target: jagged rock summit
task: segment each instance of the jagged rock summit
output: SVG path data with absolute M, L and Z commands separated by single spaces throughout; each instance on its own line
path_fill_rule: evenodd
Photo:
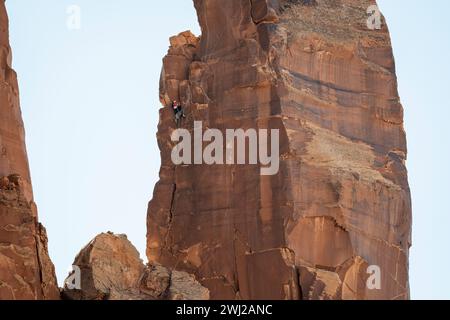
M 125 235 L 117 235 L 109 232 L 98 235 L 84 248 L 80 252 L 75 259 L 73 265 L 79 268 L 79 289 L 75 280 L 67 280 L 62 295 L 63 299 L 74 300 L 209 300 L 209 291 L 198 283 L 193 276 L 186 273 L 169 269 L 157 264 L 145 266 L 138 252 Z M 75 285 L 71 288 L 67 283 Z
M 165 107 L 160 110 L 158 137 L 162 163 L 158 182 L 148 209 L 147 255 L 150 261 L 178 268 L 197 275 L 199 281 L 210 290 L 212 299 L 409 299 L 408 261 L 411 238 L 411 203 L 405 163 L 407 151 L 403 120 L 403 109 L 399 100 L 393 55 L 387 26 L 383 18 L 380 29 L 367 28 L 367 9 L 377 3 L 367 0 L 250 0 L 194 0 L 203 35 L 197 38 L 187 31 L 170 39 L 171 46 L 163 62 L 160 86 L 160 100 Z M 169 103 L 174 100 L 181 101 L 187 116 L 182 125 L 185 130 L 193 131 L 195 121 L 202 121 L 204 128 L 227 129 L 280 129 L 280 170 L 275 176 L 260 176 L 260 165 L 174 165 L 171 159 L 172 147 L 171 135 L 176 129 Z M 373 270 L 379 271 L 379 283 L 373 287 L 366 285 Z

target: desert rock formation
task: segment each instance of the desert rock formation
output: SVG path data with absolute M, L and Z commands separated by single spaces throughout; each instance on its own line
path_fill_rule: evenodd
M 160 110 L 158 137 L 162 163 L 158 182 L 148 212 L 147 256 L 149 260 L 195 274 L 200 282 L 211 290 L 211 299 L 409 299 L 408 254 L 411 243 L 411 204 L 405 164 L 407 151 L 403 120 L 403 110 L 399 100 L 394 62 L 388 29 L 383 19 L 380 31 L 367 28 L 367 8 L 376 2 L 367 0 L 194 0 L 203 35 L 198 38 L 186 31 L 170 39 L 170 50 L 164 59 L 160 85 L 160 100 L 165 107 Z M 171 160 L 172 142 L 170 136 L 176 128 L 169 105 L 172 100 L 182 101 L 187 115 L 182 127 L 192 131 L 195 121 L 202 121 L 204 127 L 220 129 L 280 129 L 280 172 L 273 176 L 260 176 L 260 165 L 174 165 Z M 381 289 L 366 287 L 368 266 L 378 266 L 381 272 Z
M 30 175 L 24 139 L 24 129 L 19 102 L 19 93 L 16 73 L 11 67 L 12 55 L 9 43 L 8 22 L 4 1 L 0 1 L 0 153 L 0 295 L 0 300 L 9 299 L 60 299 L 53 265 L 48 255 L 46 231 L 44 227 L 38 223 L 37 209 L 33 199 Z
M 193 276 L 183 272 L 168 269 L 160 265 L 145 266 L 138 252 L 125 235 L 116 235 L 110 232 L 99 235 L 80 251 L 73 264 L 80 269 L 80 289 L 68 287 L 67 282 L 72 283 L 66 279 L 66 284 L 63 290 L 62 297 L 69 300 L 205 300 L 209 299 L 209 291 L 198 283 Z
M 380 31 L 367 28 L 367 9 L 375 0 L 194 0 L 202 32 L 201 38 L 185 32 L 171 38 L 169 51 L 163 62 L 159 97 L 165 107 L 161 109 L 158 137 L 162 163 L 159 180 L 148 208 L 147 267 L 125 236 L 108 233 L 97 236 L 76 257 L 74 264 L 80 267 L 82 290 L 62 289 L 65 299 L 227 299 L 409 299 L 408 258 L 411 241 L 411 203 L 405 164 L 407 152 L 402 108 L 398 94 L 394 60 L 388 30 L 383 19 Z M 8 23 L 4 1 L 0 1 L 0 270 L 0 299 L 58 299 L 59 295 L 53 266 L 48 255 L 46 230 L 39 223 L 33 197 L 20 108 L 17 78 L 11 67 L 11 50 L 8 37 Z M 176 128 L 170 103 L 173 99 L 181 101 L 187 115 L 182 124 L 183 128 L 193 131 L 195 121 L 202 121 L 204 128 L 227 129 L 280 129 L 280 171 L 274 176 L 261 176 L 261 165 L 174 165 L 170 156 L 174 145 L 170 137 Z M 366 284 L 372 266 L 380 268 L 380 288 L 370 288 Z

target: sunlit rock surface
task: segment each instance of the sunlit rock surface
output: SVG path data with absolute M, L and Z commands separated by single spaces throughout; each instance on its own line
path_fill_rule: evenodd
M 10 300 L 59 299 L 59 295 L 54 268 L 48 254 L 46 232 L 44 227 L 38 223 L 37 209 L 33 199 L 31 182 L 25 143 L 25 136 L 19 101 L 19 92 L 16 73 L 12 68 L 12 52 L 9 44 L 8 21 L 4 1 L 0 1 L 0 300 Z
M 147 255 L 150 261 L 178 268 L 194 274 L 203 285 L 209 288 L 213 299 L 409 299 L 408 254 L 411 243 L 411 204 L 405 162 L 407 153 L 402 108 L 398 96 L 394 62 L 389 34 L 383 18 L 380 31 L 367 28 L 367 9 L 375 1 L 361 0 L 250 0 L 194 0 L 203 34 L 198 39 L 188 31 L 170 39 L 170 49 L 163 61 L 160 88 L 160 100 L 165 107 L 160 110 L 158 137 L 162 163 L 158 182 L 148 212 Z M 182 127 L 192 131 L 194 121 L 202 121 L 205 128 L 230 129 L 280 129 L 280 170 L 275 176 L 261 176 L 259 165 L 174 165 L 171 160 L 172 142 L 170 136 L 176 128 L 170 103 L 173 99 L 181 101 L 187 112 Z M 369 266 L 378 266 L 382 274 L 379 290 L 366 286 Z
M 108 232 L 99 235 L 80 251 L 73 263 L 80 271 L 78 280 L 72 277 L 74 272 L 69 275 L 63 290 L 62 297 L 68 300 L 209 300 L 209 291 L 198 283 L 193 276 L 186 273 L 169 269 L 157 264 L 145 266 L 138 252 L 125 235 L 118 235 Z

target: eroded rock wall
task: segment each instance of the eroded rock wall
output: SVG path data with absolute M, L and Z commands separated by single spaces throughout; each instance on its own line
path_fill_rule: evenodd
M 88 245 L 83 248 L 74 260 L 73 265 L 79 268 L 79 274 L 73 271 L 66 280 L 62 293 L 62 298 L 68 300 L 209 300 L 209 290 L 196 281 L 194 276 L 181 271 L 173 270 L 157 264 L 145 266 L 140 258 L 139 253 L 125 235 L 117 235 L 109 232 L 100 234 L 93 239 Z
M 16 72 L 11 68 L 12 55 L 9 43 L 8 28 L 8 19 L 5 7 L 4 1 L 0 1 L 0 300 L 9 299 L 59 299 L 59 294 L 53 265 L 48 255 L 46 231 L 44 227 L 38 223 L 37 210 L 33 199 L 30 175 L 24 139 L 25 137 L 19 102 L 19 93 Z
M 388 29 L 383 21 L 380 31 L 367 28 L 367 8 L 376 1 L 358 0 L 194 0 L 203 35 L 198 39 L 187 31 L 170 39 L 170 49 L 163 61 L 160 89 L 161 108 L 158 135 L 162 164 L 160 174 L 148 212 L 147 257 L 152 261 L 179 268 L 195 274 L 202 284 L 209 288 L 213 299 L 233 298 L 256 299 L 409 299 L 408 268 L 408 253 L 411 242 L 411 204 L 405 162 L 407 153 L 402 108 L 398 96 L 394 62 Z M 280 129 L 280 170 L 275 176 L 261 176 L 259 165 L 174 165 L 171 159 L 172 143 L 170 137 L 176 128 L 170 104 L 172 100 L 181 100 L 187 115 L 182 127 L 192 131 L 195 121 L 202 121 L 205 128 L 230 129 Z M 370 290 L 366 285 L 368 266 L 379 266 L 381 273 L 381 289 Z

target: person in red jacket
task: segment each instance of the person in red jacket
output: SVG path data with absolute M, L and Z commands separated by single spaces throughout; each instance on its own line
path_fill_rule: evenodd
M 174 112 L 175 116 L 175 121 L 178 127 L 180 125 L 181 121 L 181 119 L 186 117 L 184 113 L 184 111 L 180 103 L 175 100 L 172 103 L 172 108 Z

